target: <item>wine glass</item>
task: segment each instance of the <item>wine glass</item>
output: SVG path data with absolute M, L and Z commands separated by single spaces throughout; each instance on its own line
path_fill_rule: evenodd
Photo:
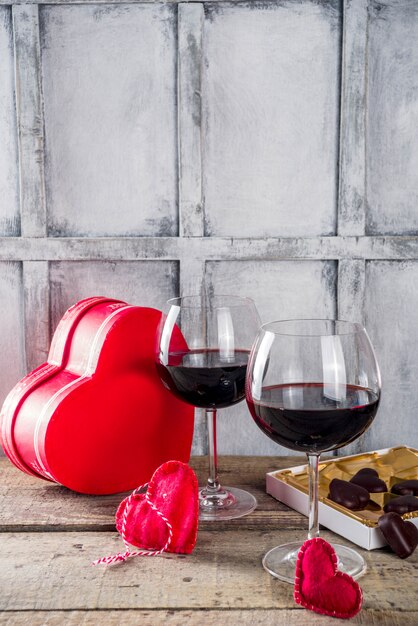
M 171 392 L 184 401 L 206 411 L 209 449 L 209 477 L 206 485 L 199 489 L 200 519 L 205 520 L 232 519 L 240 517 L 253 511 L 257 503 L 253 495 L 241 489 L 221 486 L 218 479 L 216 429 L 217 409 L 232 406 L 245 398 L 245 379 L 249 354 L 260 323 L 258 314 L 253 301 L 247 298 L 206 294 L 171 299 L 167 303 L 167 310 L 163 316 L 160 324 L 156 354 L 156 366 L 163 383 Z
M 306 452 L 308 460 L 309 488 L 309 539 L 319 536 L 318 511 L 318 468 L 320 453 L 337 449 L 355 440 L 370 426 L 378 409 L 381 387 L 380 373 L 372 345 L 366 331 L 360 324 L 337 320 L 301 320 L 277 320 L 261 326 L 252 350 L 247 371 L 246 398 L 252 417 L 259 428 L 275 442 L 293 450 Z M 296 559 L 301 543 L 294 542 L 274 548 L 265 555 L 262 565 L 271 575 L 293 584 Z M 357 578 L 366 571 L 365 560 L 355 551 L 342 545 L 334 545 L 340 569 Z

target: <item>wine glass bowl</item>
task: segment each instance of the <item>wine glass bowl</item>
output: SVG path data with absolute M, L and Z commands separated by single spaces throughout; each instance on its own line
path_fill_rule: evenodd
M 367 430 L 375 417 L 379 404 L 381 387 L 379 370 L 371 342 L 364 328 L 359 324 L 338 320 L 282 320 L 263 325 L 260 329 L 252 350 L 247 370 L 246 397 L 250 412 L 257 426 L 275 442 L 292 450 L 306 453 L 308 457 L 309 481 L 309 539 L 318 536 L 318 471 L 319 455 L 323 452 L 334 450 L 351 443 Z M 294 582 L 294 561 L 301 544 L 276 547 L 266 555 L 262 564 L 273 575 L 288 582 Z M 365 571 L 365 561 L 353 550 L 340 546 L 334 546 L 342 568 L 355 578 Z
M 252 300 L 233 296 L 205 295 L 187 296 L 169 300 L 159 328 L 156 355 L 156 367 L 162 381 L 171 392 L 184 401 L 206 411 L 208 430 L 209 452 L 209 476 L 207 485 L 199 490 L 200 518 L 206 520 L 233 519 L 251 512 L 256 506 L 256 499 L 246 491 L 231 487 L 221 487 L 217 473 L 217 455 L 216 424 L 217 410 L 234 405 L 244 399 L 247 364 L 251 347 L 259 326 L 258 313 Z

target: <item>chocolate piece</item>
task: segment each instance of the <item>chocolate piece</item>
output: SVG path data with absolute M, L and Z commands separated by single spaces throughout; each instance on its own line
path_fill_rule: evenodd
M 418 496 L 418 480 L 407 480 L 394 484 L 391 490 L 392 493 L 397 494 L 403 496 L 405 495 Z
M 412 522 L 404 521 L 396 512 L 390 512 L 381 516 L 378 521 L 378 525 L 384 537 L 392 550 L 401 558 L 406 558 L 412 554 L 418 544 L 418 528 Z
M 400 496 L 396 498 L 390 500 L 383 508 L 386 513 L 391 512 L 395 512 L 401 515 L 410 512 L 418 510 L 418 498 L 413 496 L 407 495 L 405 496 Z
M 330 492 L 328 497 L 333 501 L 351 510 L 360 510 L 365 508 L 369 501 L 369 494 L 367 490 L 360 486 L 350 482 L 338 479 L 334 479 L 330 482 L 329 489 Z
M 387 486 L 385 482 L 379 478 L 377 471 L 371 468 L 364 468 L 360 470 L 351 478 L 350 482 L 357 485 L 363 487 L 370 493 L 387 492 Z

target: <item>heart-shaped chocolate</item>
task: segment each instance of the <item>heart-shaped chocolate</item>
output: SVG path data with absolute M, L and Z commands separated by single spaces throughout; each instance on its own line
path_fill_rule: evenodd
M 294 596 L 295 602 L 310 610 L 321 614 L 339 618 L 352 618 L 360 611 L 362 603 L 362 591 L 358 584 L 348 574 L 338 571 L 336 554 L 331 545 L 321 538 L 314 538 L 305 542 L 299 551 L 296 566 L 294 590 Z
M 370 493 L 387 492 L 387 486 L 385 482 L 379 478 L 378 472 L 371 468 L 363 468 L 356 473 L 350 480 L 351 483 L 358 485 L 366 489 Z
M 390 512 L 381 516 L 378 521 L 378 525 L 384 537 L 392 550 L 402 559 L 406 558 L 412 554 L 418 544 L 418 528 L 412 522 L 403 520 L 400 515 L 394 512 Z
M 391 492 L 395 494 L 403 496 L 405 495 L 418 496 L 418 480 L 407 480 L 397 483 L 392 486 Z
M 418 510 L 418 498 L 410 495 L 403 495 L 390 500 L 383 508 L 386 513 L 392 512 L 396 512 L 400 515 Z
M 122 501 L 116 513 L 116 526 L 126 542 L 134 546 L 149 550 L 161 550 L 167 543 L 169 536 L 168 524 L 164 521 L 164 517 L 171 527 L 172 537 L 164 551 L 185 554 L 191 553 L 195 545 L 197 536 L 199 503 L 197 479 L 193 470 L 187 465 L 178 461 L 169 461 L 160 466 L 153 475 L 148 485 L 147 492 L 137 494 Z M 126 506 L 130 507 L 125 515 Z
M 350 482 L 338 479 L 334 479 L 330 482 L 329 489 L 329 499 L 351 510 L 360 510 L 365 508 L 369 501 L 369 493 L 365 488 Z

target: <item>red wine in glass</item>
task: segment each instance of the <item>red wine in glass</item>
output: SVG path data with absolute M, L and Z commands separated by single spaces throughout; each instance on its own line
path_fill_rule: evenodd
M 309 492 L 308 504 L 309 526 L 309 540 L 319 535 L 318 502 L 319 457 L 322 452 L 334 450 L 354 441 L 370 427 L 378 409 L 381 386 L 379 369 L 371 342 L 364 328 L 359 324 L 337 320 L 300 320 L 277 320 L 261 327 L 251 352 L 247 370 L 246 398 L 252 417 L 259 428 L 275 442 L 289 449 L 307 453 L 308 460 Z M 293 583 L 296 558 L 302 543 L 294 542 L 271 549 L 264 557 L 263 566 L 271 574 L 286 582 Z M 351 548 L 336 544 L 334 547 L 342 570 L 354 577 L 362 575 L 367 568 L 363 558 Z
M 255 497 L 245 490 L 221 485 L 218 479 L 216 426 L 217 410 L 232 406 L 244 399 L 247 367 L 250 351 L 260 323 L 258 313 L 251 299 L 232 296 L 202 294 L 172 299 L 168 301 L 158 332 L 155 361 L 160 378 L 169 390 L 183 401 L 205 410 L 207 419 L 209 475 L 206 485 L 199 489 L 200 519 L 213 521 L 239 518 L 253 511 L 256 505 Z M 178 338 L 179 334 L 182 339 L 180 350 Z
M 249 350 L 235 350 L 230 359 L 224 360 L 219 350 L 211 349 L 201 349 L 178 353 L 170 353 L 167 365 L 157 364 L 157 368 L 161 378 L 171 392 L 188 403 L 200 408 L 224 408 L 235 404 L 243 399 L 245 395 L 245 379 L 249 354 Z
M 373 420 L 379 406 L 379 396 L 369 389 L 354 385 L 346 385 L 344 389 L 344 400 L 336 400 L 333 393 L 331 397 L 327 393 L 327 386 L 322 383 L 295 383 L 293 384 L 275 385 L 262 388 L 262 401 L 256 401 L 249 397 L 248 405 L 253 418 L 260 429 L 275 442 L 290 449 L 303 452 L 318 453 L 336 449 L 352 442 L 367 430 Z M 342 388 L 336 397 L 343 397 Z

